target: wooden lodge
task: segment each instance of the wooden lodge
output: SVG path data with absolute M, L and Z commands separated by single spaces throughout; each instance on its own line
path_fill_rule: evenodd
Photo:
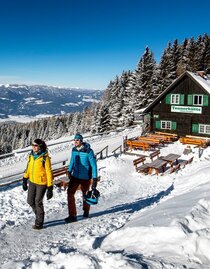
M 161 94 L 144 110 L 144 113 L 149 113 L 150 117 L 151 131 L 173 133 L 177 134 L 179 136 L 184 136 L 189 135 L 203 137 L 210 137 L 210 77 L 207 76 L 202 72 L 193 73 L 187 71 L 179 77 Z

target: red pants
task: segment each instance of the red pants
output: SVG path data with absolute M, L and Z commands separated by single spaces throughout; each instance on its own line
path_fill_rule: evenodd
M 90 187 L 91 181 L 92 180 L 88 180 L 80 179 L 72 177 L 70 181 L 69 186 L 67 191 L 68 197 L 68 207 L 69 215 L 70 217 L 75 216 L 77 216 L 76 206 L 75 199 L 75 194 L 79 186 L 81 187 L 81 189 L 83 196 L 86 194 Z M 90 205 L 86 203 L 85 202 L 83 198 L 83 208 L 84 212 L 89 212 L 90 208 Z

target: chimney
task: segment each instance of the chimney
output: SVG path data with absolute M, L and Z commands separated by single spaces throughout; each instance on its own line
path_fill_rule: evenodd
M 207 76 L 209 80 L 210 78 L 210 67 L 208 67 L 207 69 L 206 67 L 205 73 L 206 71 L 206 76 Z
M 197 75 L 206 80 L 207 79 L 206 72 L 204 71 L 197 71 L 197 73 L 196 71 Z

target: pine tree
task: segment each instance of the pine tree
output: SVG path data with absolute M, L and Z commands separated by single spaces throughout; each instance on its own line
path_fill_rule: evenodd
M 161 57 L 159 67 L 160 72 L 159 73 L 159 79 L 158 77 L 159 83 L 159 91 L 161 92 L 167 88 L 171 83 L 172 82 L 170 78 L 170 73 L 169 73 L 170 68 L 171 50 L 171 43 L 169 42 L 167 47 L 164 51 L 162 56 Z
M 180 47 L 180 59 L 177 65 L 177 76 L 181 76 L 180 75 L 187 70 L 188 55 L 187 46 L 188 42 L 188 39 L 185 38 L 181 46 Z
M 122 76 L 122 82 L 124 89 L 124 95 L 122 111 L 122 115 L 123 119 L 122 126 L 126 126 L 125 127 L 129 126 L 133 123 L 134 117 L 134 106 L 135 102 L 134 97 L 134 91 L 136 80 L 134 73 L 135 72 L 127 71 L 129 72 L 124 72 Z
M 176 38 L 175 40 L 172 47 L 171 52 L 171 58 L 170 63 L 171 63 L 170 67 L 171 67 L 169 71 L 170 73 L 170 78 L 172 81 L 176 79 L 178 76 L 178 64 L 180 61 L 181 52 L 180 51 L 180 47 L 178 43 L 178 41 Z
M 197 68 L 196 65 L 196 58 L 195 60 L 196 52 L 196 45 L 193 37 L 191 37 L 188 42 L 187 47 L 186 45 L 186 49 L 188 53 L 186 64 L 186 70 L 193 72 L 195 72 Z
M 110 97 L 109 102 L 109 106 L 110 124 L 110 128 L 114 130 L 118 125 L 119 118 L 121 117 L 122 99 L 122 91 L 119 77 L 117 76 L 114 82 L 114 84 L 112 88 L 112 90 L 109 94 Z
M 207 70 L 207 68 L 210 68 L 210 36 L 209 36 L 206 34 L 204 34 L 204 53 L 203 51 L 204 55 L 204 70 Z
M 195 46 L 196 51 L 195 56 L 195 70 L 193 71 L 204 70 L 204 53 L 205 49 L 203 37 L 200 35 L 199 35 L 196 41 Z
M 148 47 L 147 47 L 144 53 L 137 66 L 137 71 L 136 69 L 137 77 L 136 94 L 136 100 L 137 100 L 135 109 L 136 108 L 137 109 L 147 106 L 154 98 L 153 93 L 153 84 L 155 81 L 155 74 L 156 64 L 153 53 L 150 51 Z

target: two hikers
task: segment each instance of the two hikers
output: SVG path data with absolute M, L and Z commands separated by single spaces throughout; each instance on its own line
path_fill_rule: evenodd
M 23 177 L 22 186 L 24 191 L 28 190 L 27 202 L 32 208 L 35 214 L 35 223 L 32 228 L 38 230 L 43 228 L 44 219 L 45 211 L 44 213 L 43 199 L 46 191 L 48 200 L 53 197 L 53 178 L 50 158 L 48 154 L 46 143 L 40 139 L 35 139 L 32 145 L 32 150 L 28 158 L 28 163 Z M 84 142 L 81 134 L 76 134 L 74 138 L 74 146 L 72 149 L 70 163 L 68 167 L 68 173 L 69 183 L 67 191 L 68 207 L 68 216 L 64 222 L 68 223 L 77 221 L 77 213 L 75 199 L 75 193 L 80 185 L 83 197 L 83 217 L 85 218 L 89 217 L 90 204 L 85 201 L 85 196 L 91 186 L 91 190 L 96 190 L 97 184 L 97 168 L 96 159 L 93 151 L 88 143 Z

